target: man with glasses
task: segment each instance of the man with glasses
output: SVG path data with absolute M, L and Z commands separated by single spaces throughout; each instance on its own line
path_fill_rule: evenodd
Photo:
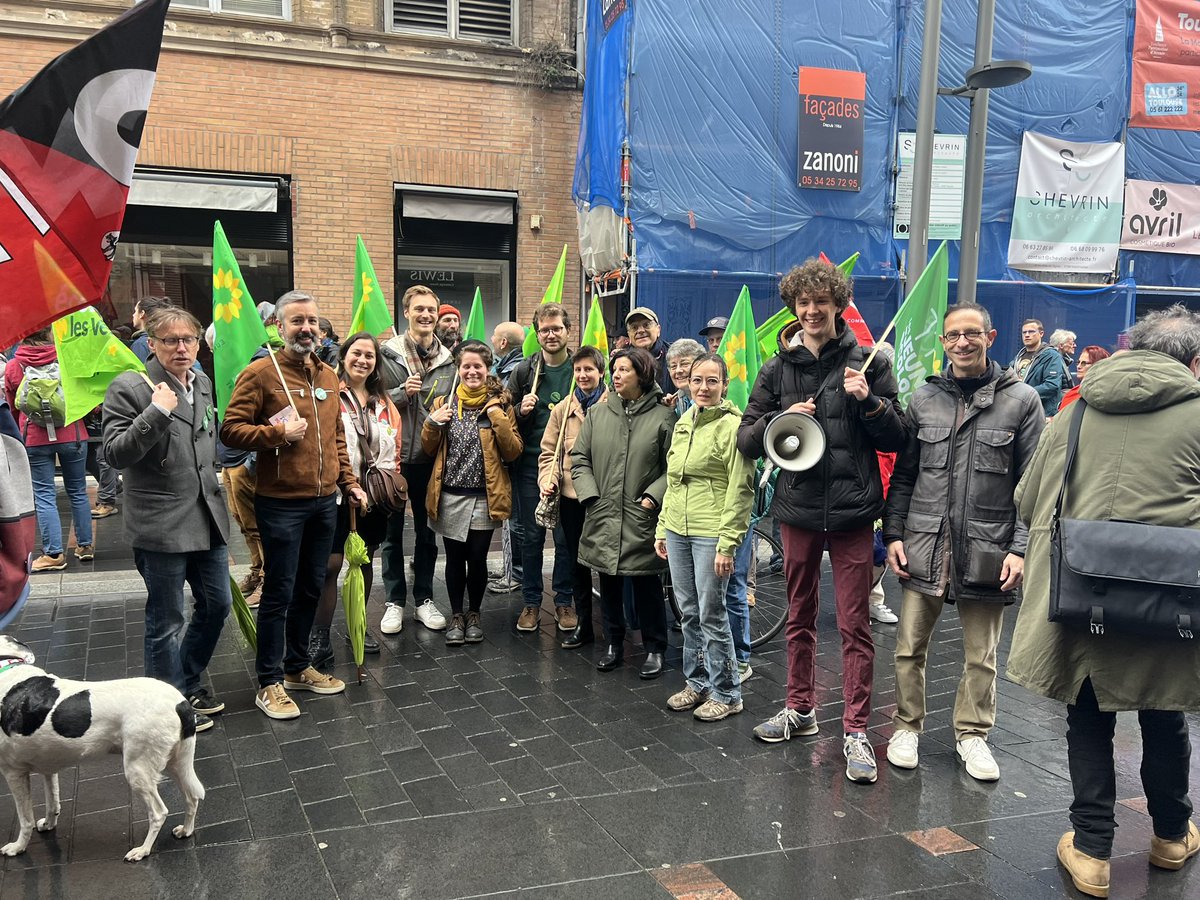
M 1065 384 L 1070 379 L 1062 356 L 1057 349 L 1043 342 L 1044 330 L 1043 324 L 1038 319 L 1028 319 L 1022 324 L 1021 333 L 1023 348 L 1014 359 L 1011 365 L 1018 377 L 1035 389 L 1041 399 L 1045 418 L 1052 417 L 1058 410 Z
M 648 307 L 635 307 L 627 314 L 625 322 L 631 345 L 648 351 L 654 359 L 656 367 L 656 378 L 665 394 L 672 393 L 673 384 L 666 362 L 666 355 L 670 344 L 661 338 L 661 326 L 656 313 Z
M 126 512 L 124 523 L 147 594 L 144 651 L 145 674 L 172 684 L 185 695 L 197 714 L 197 732 L 214 726 L 208 716 L 222 711 L 225 705 L 202 686 L 201 677 L 214 651 L 231 605 L 227 545 L 228 515 L 215 468 L 217 428 L 211 380 L 194 370 L 201 330 L 200 323 L 186 310 L 167 306 L 151 316 L 146 325 L 150 356 L 146 359 L 146 380 L 138 373 L 124 372 L 113 381 L 105 397 L 104 450 L 111 465 L 124 471 Z M 191 621 L 187 621 L 183 588 L 186 580 L 194 599 Z
M 513 467 L 513 515 L 520 519 L 523 608 L 516 625 L 518 631 L 533 632 L 538 630 L 543 591 L 543 556 L 546 529 L 538 526 L 533 516 L 539 500 L 538 467 L 541 441 L 554 405 L 569 399 L 572 387 L 573 371 L 568 346 L 571 324 L 567 311 L 558 303 L 543 303 L 536 308 L 532 322 L 541 350 L 520 363 L 513 371 L 508 382 L 525 448 Z M 557 627 L 559 631 L 572 632 L 578 623 L 573 604 L 573 555 L 567 552 L 565 535 L 559 526 L 553 531 L 556 551 L 552 579 Z
M 996 715 L 996 657 L 1005 606 L 1012 603 L 1022 579 L 1028 531 L 1017 515 L 1012 495 L 1035 450 L 1045 422 L 1041 400 L 1034 389 L 987 357 L 996 335 L 986 308 L 967 302 L 949 309 L 944 319 L 942 342 L 950 366 L 918 388 L 907 408 L 908 441 L 896 461 L 885 508 L 883 530 L 890 566 L 905 586 L 895 650 L 897 707 L 886 757 L 893 766 L 912 770 L 918 766 L 918 742 L 925 720 L 925 674 L 930 638 L 945 604 L 955 604 L 961 626 L 965 661 L 953 713 L 957 752 L 973 779 L 997 781 L 1000 771 L 986 742 Z

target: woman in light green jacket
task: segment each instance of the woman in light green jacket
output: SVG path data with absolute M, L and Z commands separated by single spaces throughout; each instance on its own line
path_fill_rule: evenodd
M 703 721 L 718 721 L 743 710 L 732 634 L 724 598 L 735 552 L 748 531 L 754 491 L 754 463 L 739 452 L 735 443 L 742 412 L 724 397 L 729 382 L 725 360 L 716 352 L 699 356 L 692 365 L 688 383 L 694 405 L 677 421 L 667 459 L 667 487 L 656 531 L 655 551 L 669 562 L 674 593 L 682 615 L 684 644 L 683 669 L 687 684 L 666 702 L 670 710 L 693 710 L 694 717 Z

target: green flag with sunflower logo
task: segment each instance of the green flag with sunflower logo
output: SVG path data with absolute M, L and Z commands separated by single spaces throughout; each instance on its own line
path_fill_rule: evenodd
M 65 407 L 65 421 L 70 424 L 84 417 L 103 402 L 107 389 L 120 373 L 126 371 L 145 372 L 144 366 L 134 353 L 110 331 L 97 311 L 90 306 L 55 321 L 52 328 L 60 372 L 60 379 Z
M 357 235 L 353 312 L 348 335 L 365 331 L 377 337 L 394 324 L 386 299 L 380 286 L 363 240 Z
M 743 285 L 720 345 L 717 351 L 725 360 L 729 375 L 728 398 L 735 406 L 744 411 L 761 366 L 761 359 L 754 321 L 749 288 Z
M 214 386 L 217 402 L 218 416 L 222 416 L 233 391 L 237 378 L 259 348 L 268 341 L 268 335 L 249 292 L 244 283 L 235 257 L 219 221 L 214 224 L 213 262 Z

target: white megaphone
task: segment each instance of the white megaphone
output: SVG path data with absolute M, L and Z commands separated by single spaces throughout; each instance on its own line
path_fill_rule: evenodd
M 796 472 L 805 471 L 816 465 L 825 454 L 826 440 L 823 428 L 813 416 L 802 412 L 782 412 L 769 422 L 764 434 L 764 449 L 769 461 L 782 470 Z

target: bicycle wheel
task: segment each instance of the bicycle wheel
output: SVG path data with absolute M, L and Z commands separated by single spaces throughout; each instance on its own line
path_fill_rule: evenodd
M 749 612 L 751 647 L 756 648 L 771 640 L 784 626 L 788 610 L 788 598 L 786 582 L 783 570 L 783 554 L 781 544 L 769 533 L 769 523 L 766 529 L 756 525 L 753 530 L 751 557 L 747 589 L 747 600 L 754 599 Z

